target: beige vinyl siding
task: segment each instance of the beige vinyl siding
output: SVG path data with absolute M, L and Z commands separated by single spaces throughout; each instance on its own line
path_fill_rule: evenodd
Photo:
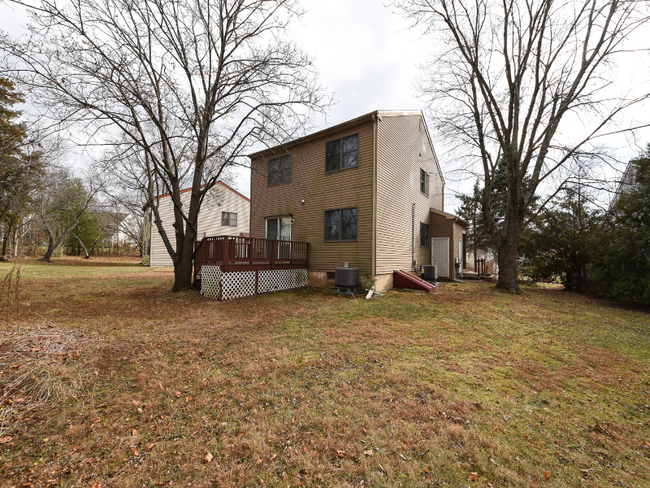
M 269 151 L 252 160 L 251 184 L 251 237 L 265 238 L 266 217 L 291 215 L 294 220 L 291 230 L 291 240 L 310 242 L 310 271 L 330 271 L 346 262 L 370 274 L 372 266 L 373 174 L 374 157 L 372 117 L 368 116 L 357 123 L 319 133 L 280 150 Z M 359 133 L 359 166 L 329 173 L 325 173 L 325 146 L 328 141 Z M 324 242 L 324 211 L 348 208 L 357 207 L 358 228 L 357 241 Z M 267 161 L 287 153 L 292 155 L 291 181 L 268 187 L 267 182 Z
M 198 241 L 205 236 L 233 235 L 237 236 L 243 233 L 248 233 L 250 225 L 250 204 L 247 199 L 222 184 L 218 182 L 205 197 L 198 218 L 197 237 Z M 154 223 L 152 223 L 150 266 L 156 267 L 161 266 L 173 266 L 173 262 Z M 173 203 L 170 196 L 165 196 L 160 199 L 159 211 L 166 234 L 175 248 L 176 243 L 173 225 L 174 221 Z M 237 213 L 237 226 L 222 226 L 222 212 L 232 212 Z M 184 206 L 189 206 L 191 191 L 185 191 L 180 195 Z
M 420 222 L 430 224 L 430 236 L 434 236 L 433 226 L 430 220 L 430 208 L 443 209 L 443 181 L 424 121 L 419 113 L 406 115 L 382 116 L 377 123 L 377 196 L 376 274 L 390 273 L 397 269 L 412 270 L 412 247 L 415 246 L 415 257 L 418 265 L 430 264 L 430 248 L 420 248 Z M 420 168 L 429 173 L 429 196 L 427 197 L 420 192 Z M 413 222 L 413 204 L 415 204 L 415 222 Z

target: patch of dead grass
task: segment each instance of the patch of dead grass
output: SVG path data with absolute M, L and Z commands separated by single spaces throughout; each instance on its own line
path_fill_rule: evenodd
M 71 398 L 75 398 L 82 391 L 83 377 L 88 375 L 81 366 L 81 358 L 92 340 L 85 334 L 77 330 L 64 330 L 49 324 L 41 324 L 13 330 L 0 331 L 0 438 L 9 439 L 18 430 L 23 419 L 35 412 L 55 409 Z
M 488 284 L 445 284 L 434 297 L 393 291 L 371 301 L 334 296 L 325 291 L 304 289 L 221 303 L 207 301 L 194 292 L 170 294 L 171 272 L 110 263 L 103 269 L 98 259 L 92 266 L 23 266 L 27 307 L 21 309 L 20 322 L 6 323 L 6 332 L 38 323 L 45 315 L 55 327 L 102 339 L 73 363 L 90 376 L 73 399 L 59 404 L 56 416 L 34 410 L 11 442 L 1 445 L 0 477 L 12 485 L 53 486 L 157 486 L 288 486 L 511 486 L 643 486 L 643 473 L 650 471 L 650 428 L 647 405 L 650 320 L 643 312 L 602 307 L 598 301 L 553 290 L 527 289 L 524 297 L 500 293 Z M 477 473 L 478 481 L 470 482 L 468 473 Z

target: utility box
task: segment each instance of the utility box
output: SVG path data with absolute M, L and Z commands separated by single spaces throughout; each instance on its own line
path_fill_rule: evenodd
M 423 265 L 425 266 L 421 266 L 421 276 L 423 280 L 436 282 L 438 277 L 437 272 L 437 267 L 434 265 Z

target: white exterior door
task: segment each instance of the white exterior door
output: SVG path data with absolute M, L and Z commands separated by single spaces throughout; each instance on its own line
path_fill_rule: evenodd
M 439 237 L 435 238 L 431 238 L 431 264 L 436 266 L 438 277 L 443 278 L 449 278 L 449 238 L 444 237 L 442 238 Z

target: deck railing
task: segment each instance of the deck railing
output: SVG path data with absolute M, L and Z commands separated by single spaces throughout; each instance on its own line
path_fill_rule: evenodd
M 233 236 L 217 236 L 215 237 L 205 237 L 196 244 L 194 262 L 194 275 L 195 281 L 203 264 L 214 264 L 222 266 L 223 271 L 244 270 L 291 269 L 302 267 L 307 268 L 309 259 L 309 243 L 297 241 L 274 240 Z

